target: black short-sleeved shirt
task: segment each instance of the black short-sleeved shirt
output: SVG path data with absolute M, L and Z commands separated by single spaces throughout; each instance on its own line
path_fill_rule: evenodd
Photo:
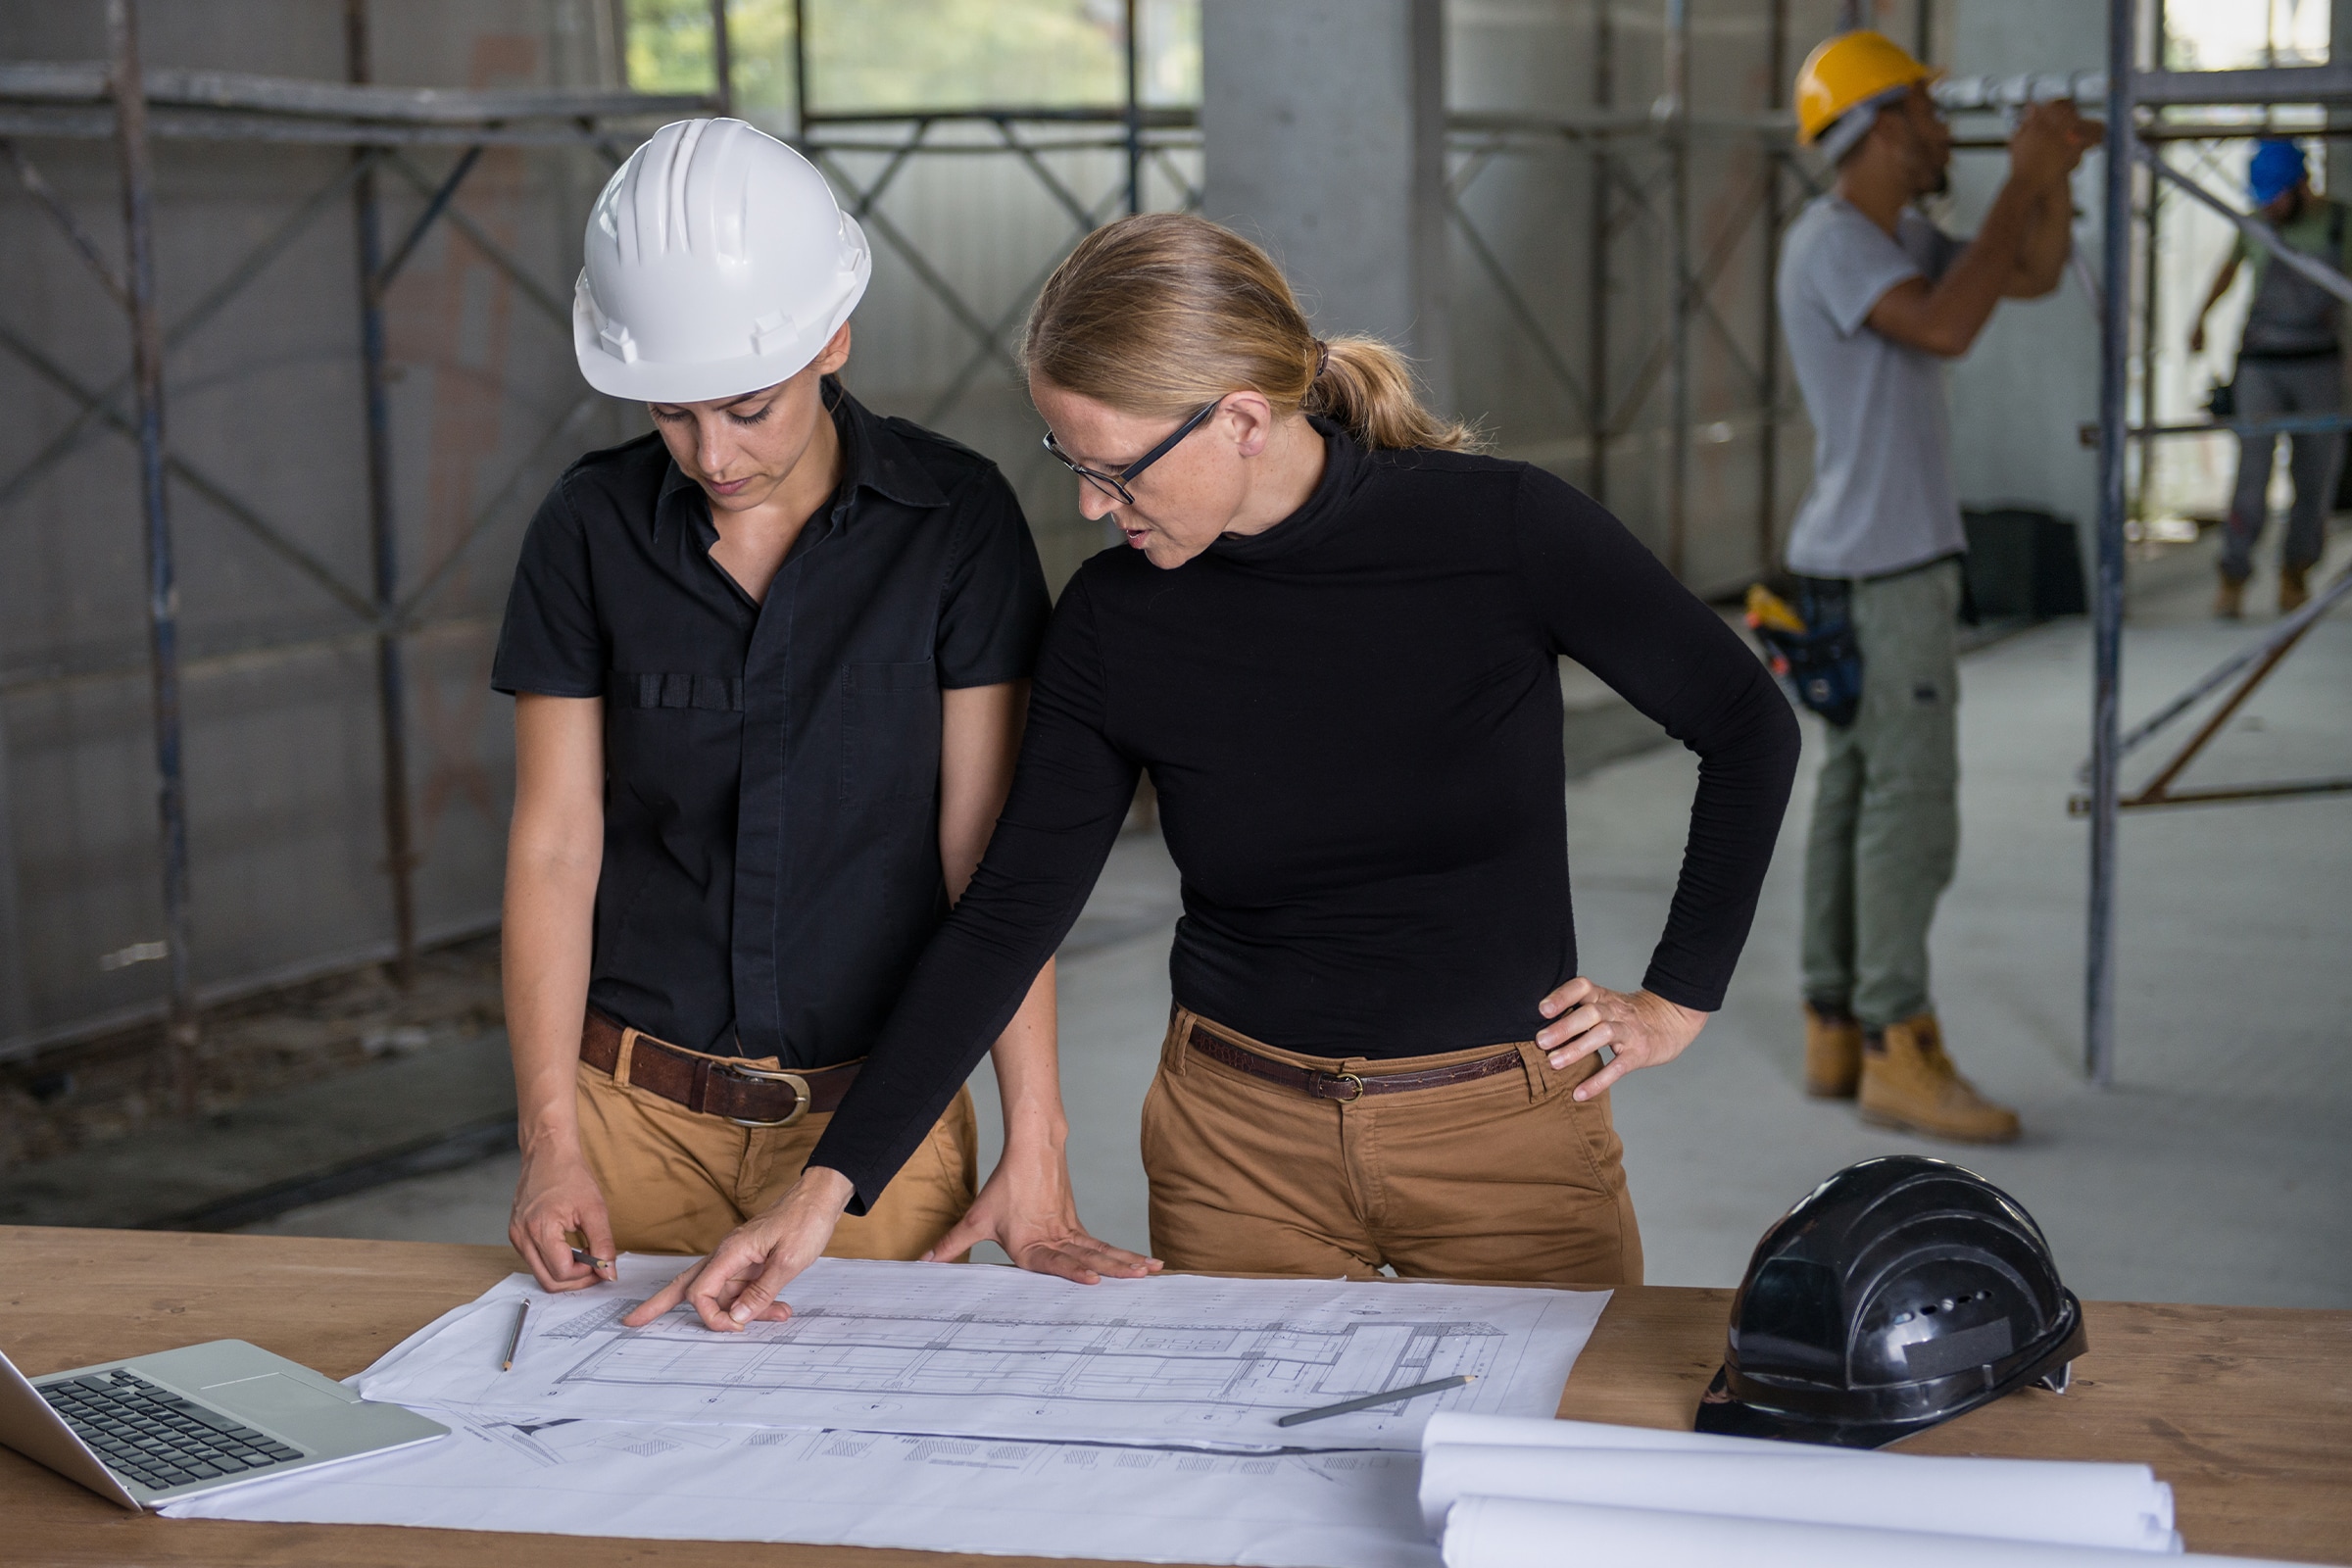
M 606 699 L 605 850 L 596 902 L 589 1004 L 625 1024 L 690 1049 L 819 1067 L 863 1055 L 906 976 L 948 909 L 938 845 L 941 691 L 1027 678 L 1050 608 L 1041 568 L 1016 497 L 988 459 L 901 419 L 877 417 L 828 380 L 826 392 L 845 450 L 842 485 L 796 541 L 761 603 L 753 601 L 709 556 L 718 538 L 703 491 L 674 465 L 657 434 L 582 458 L 555 484 L 526 532 L 494 662 L 491 684 L 501 692 Z

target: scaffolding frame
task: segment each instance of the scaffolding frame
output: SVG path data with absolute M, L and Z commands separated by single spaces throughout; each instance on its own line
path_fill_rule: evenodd
M 192 974 L 177 590 L 170 501 L 173 481 L 202 497 L 343 612 L 372 646 L 386 872 L 393 918 L 392 974 L 404 990 L 414 982 L 416 956 L 405 638 L 431 628 L 430 602 L 463 558 L 511 508 L 521 480 L 597 406 L 594 393 L 578 398 L 542 432 L 448 549 L 414 579 L 404 577 L 397 548 L 384 299 L 436 224 L 455 229 L 532 305 L 568 333 L 570 307 L 454 201 L 486 148 L 593 148 L 614 166 L 650 122 L 711 109 L 709 97 L 589 89 L 464 91 L 374 86 L 366 0 L 344 0 L 346 81 L 340 83 L 142 67 L 136 0 L 104 0 L 111 56 L 103 63 L 0 63 L 0 155 L 131 325 L 132 368 L 104 387 L 90 385 L 2 319 L 0 348 L 79 408 L 68 426 L 0 482 L 0 507 L 16 499 L 74 451 L 93 425 L 112 429 L 136 445 L 147 581 L 147 614 L 168 977 L 164 1026 L 175 1100 L 183 1113 L 195 1108 L 198 1000 Z M 167 439 L 164 359 L 266 274 L 273 263 L 348 196 L 356 240 L 369 573 L 365 585 L 349 582 L 192 456 L 172 450 Z M 351 161 L 167 327 L 157 310 L 151 144 L 158 138 L 351 147 Z M 118 147 L 126 267 L 119 271 L 20 143 L 24 139 L 112 140 Z M 392 175 L 425 199 L 421 213 L 387 245 L 379 179 Z M 457 149 L 453 167 L 435 175 L 411 155 L 426 146 Z M 320 639 L 264 640 L 239 652 L 290 654 Z M 24 1055 L 45 1042 L 37 1035 L 9 1052 Z
M 405 984 L 416 960 L 402 639 L 429 626 L 429 600 L 467 549 L 505 513 L 531 467 L 597 405 L 587 394 L 545 430 L 443 556 L 411 581 L 395 551 L 383 301 L 407 262 L 436 223 L 454 228 L 552 322 L 568 327 L 569 306 L 454 202 L 485 147 L 593 148 L 615 166 L 648 121 L 731 109 L 725 0 L 711 0 L 717 91 L 702 96 L 562 90 L 472 93 L 370 84 L 365 0 L 345 0 L 348 81 L 339 84 L 140 67 L 136 0 L 105 0 L 112 58 L 99 64 L 0 65 L 0 153 L 132 325 L 132 369 L 103 387 L 88 385 L 1 319 L 0 347 L 79 407 L 69 426 L 0 484 L 0 506 L 20 495 L 100 424 L 137 446 L 148 580 L 148 631 L 169 976 L 167 1027 L 182 1101 L 192 1094 L 196 1004 L 189 961 L 185 786 L 180 755 L 178 621 L 169 490 L 174 480 L 208 502 L 349 614 L 373 647 L 396 974 Z M 1555 116 L 1449 114 L 1446 220 L 1581 420 L 1588 489 L 1606 503 L 1612 450 L 1662 387 L 1667 410 L 1666 561 L 1679 574 L 1688 563 L 1693 342 L 1713 332 L 1742 372 L 1761 430 L 1755 564 L 1771 570 L 1778 543 L 1778 439 L 1788 404 L 1773 279 L 1790 186 L 1818 189 L 1794 155 L 1779 84 L 1787 77 L 1788 0 L 1766 0 L 1774 102 L 1758 117 L 1701 116 L 1690 105 L 1690 0 L 1665 0 L 1665 91 L 1654 107 L 1616 109 L 1610 8 L 1595 11 L 1594 111 Z M 351 584 L 166 437 L 163 361 L 347 196 L 355 224 L 368 464 L 369 580 Z M 2102 1085 L 2114 1074 L 2116 837 L 2123 748 L 2119 712 L 2128 442 L 2164 431 L 2130 426 L 2132 228 L 2153 237 L 2158 202 L 2132 200 L 2142 146 L 2228 132 L 2163 123 L 2171 105 L 2352 104 L 2352 65 L 2207 73 L 2138 70 L 2135 0 L 2109 0 L 2109 62 L 2104 73 L 1945 83 L 1938 95 L 1953 110 L 1995 110 L 2050 95 L 2104 97 L 2111 141 L 2105 180 L 2094 659 L 2085 1011 L 2085 1070 Z M 879 205 L 915 157 L 993 155 L 1018 160 L 1071 220 L 1070 244 L 1120 209 L 1142 211 L 1154 169 L 1188 209 L 1201 193 L 1178 160 L 1200 144 L 1195 111 L 1144 105 L 1137 0 L 1125 4 L 1125 102 L 1097 108 L 977 107 L 830 113 L 810 108 L 806 0 L 795 0 L 796 141 L 843 189 L 853 210 L 972 338 L 969 355 L 924 415 L 936 421 L 992 367 L 1018 372 L 1007 340 L 1033 287 L 993 315 L 976 306 Z M 174 322 L 156 312 L 150 146 L 157 137 L 350 146 L 352 160 Z M 1587 351 L 1581 372 L 1464 203 L 1481 174 L 1499 157 L 1564 142 L 1586 156 L 1592 171 Z M 127 266 L 119 273 L 20 144 L 21 138 L 114 139 L 121 165 Z M 1605 328 L 1612 240 L 1638 220 L 1669 255 L 1666 312 L 1621 384 Z M 1703 135 L 1746 138 L 1761 152 L 1763 174 L 1706 255 L 1693 254 L 1690 148 Z M 1759 357 L 1748 361 L 1712 294 L 1739 243 L 1762 223 Z M 1090 202 L 1052 171 L 1051 155 L 1102 148 L 1124 153 L 1123 184 Z M 408 229 L 387 244 L 378 184 L 390 175 L 425 201 Z M 431 146 L 456 150 L 451 168 L 434 174 L 414 154 Z M 1649 144 L 1663 166 L 1644 178 L 1626 149 Z M 994 141 L 936 141 L 949 125 L 984 128 Z M 882 171 L 861 181 L 843 160 L 879 154 Z
M 169 974 L 166 1025 L 183 1100 L 192 1092 L 197 1001 L 189 961 L 185 788 L 177 699 L 180 662 L 168 489 L 174 482 L 197 494 L 343 611 L 373 652 L 394 977 L 409 984 L 416 955 L 403 638 L 436 627 L 428 602 L 467 550 L 507 514 L 536 464 L 598 406 L 586 393 L 543 430 L 444 556 L 405 578 L 396 547 L 383 302 L 402 270 L 437 223 L 455 229 L 552 323 L 567 330 L 570 307 L 455 202 L 485 148 L 591 148 L 615 167 L 649 124 L 685 115 L 734 112 L 726 0 L 710 0 L 714 89 L 688 95 L 595 89 L 470 91 L 380 87 L 369 80 L 366 0 L 345 0 L 347 81 L 336 83 L 140 66 L 136 0 L 106 0 L 115 52 L 106 63 L 0 63 L 0 155 L 136 325 L 138 366 L 104 386 L 90 386 L 0 318 L 0 347 L 77 406 L 69 425 L 0 483 L 0 507 L 20 496 L 102 426 L 139 444 L 150 580 L 149 625 Z M 1449 114 L 1446 220 L 1575 412 L 1588 490 L 1606 503 L 1613 447 L 1654 423 L 1667 435 L 1665 559 L 1681 574 L 1689 541 L 1693 346 L 1711 333 L 1737 368 L 1759 432 L 1761 480 L 1753 528 L 1756 571 L 1775 565 L 1781 428 L 1792 410 L 1780 351 L 1774 272 L 1792 191 L 1819 191 L 1796 157 L 1787 109 L 1788 0 L 1766 0 L 1773 100 L 1762 116 L 1699 114 L 1689 101 L 1692 16 L 1689 0 L 1664 0 L 1665 92 L 1654 105 L 1614 109 L 1612 8 L 1595 8 L 1595 111 L 1574 115 Z M 1196 109 L 1144 104 L 1140 0 L 1124 3 L 1123 102 L 1101 107 L 967 106 L 862 112 L 812 109 L 807 0 L 794 0 L 795 142 L 842 190 L 846 206 L 971 337 L 969 355 L 921 415 L 927 423 L 945 417 L 992 367 L 1018 375 L 1009 339 L 1043 277 L 1085 233 L 1118 213 L 1144 211 L 1154 173 L 1182 210 L 1197 210 L 1202 192 L 1182 160 L 1200 148 Z M 166 442 L 161 357 L 192 336 L 347 197 L 358 254 L 369 569 L 366 583 L 347 582 L 195 457 Z M 351 147 L 352 160 L 172 323 L 153 318 L 149 144 L 158 138 Z M 912 158 L 978 155 L 1016 159 L 1070 220 L 1071 231 L 1028 286 L 993 313 L 974 303 L 879 204 Z M 1588 157 L 1592 176 L 1587 354 L 1577 368 L 1465 201 L 1496 160 L 1564 144 Z M 111 138 L 122 149 L 126 237 L 145 278 L 145 318 L 20 140 Z M 1664 310 L 1625 372 L 1612 355 L 1607 312 L 1614 247 L 1638 226 L 1670 258 Z M 1700 138 L 1749 141 L 1761 155 L 1761 172 L 1712 244 L 1694 254 L 1690 150 Z M 1714 295 L 1731 260 L 1762 222 L 1759 346 L 1749 357 Z M 1091 202 L 1053 171 L 1054 155 L 1102 149 L 1123 153 L 1125 180 Z M 384 233 L 379 181 L 389 176 L 425 202 L 397 239 Z M 239 654 L 288 654 L 344 637 L 257 641 Z M 861 180 L 844 160 L 879 154 L 881 171 Z M 438 147 L 456 155 L 446 170 L 427 169 L 417 154 Z M 990 139 L 938 139 L 950 127 L 978 128 Z M 1646 147 L 1658 167 L 1638 168 L 1634 149 Z M 1663 397 L 1664 419 L 1642 417 Z
M 2167 431 L 2152 418 L 2153 301 L 2146 300 L 2149 345 L 2140 367 L 2149 416 L 2138 430 L 2131 425 L 2133 230 L 2144 221 L 2147 248 L 2152 255 L 2159 203 L 2153 193 L 2168 183 L 2212 200 L 2159 159 L 2161 143 L 2230 134 L 2220 127 L 2167 125 L 2162 117 L 2168 107 L 2352 106 L 2352 60 L 2333 58 L 2328 65 L 2188 73 L 2139 68 L 2143 22 L 2137 0 L 2108 0 L 2107 58 L 2102 72 L 1950 82 L 1937 88 L 1940 101 L 1955 110 L 2000 110 L 2047 97 L 2103 98 L 2107 138 L 2103 168 L 2100 398 L 2098 422 L 2099 499 L 2095 540 L 2091 742 L 2086 794 L 2069 805 L 2090 822 L 2083 1003 L 2084 1070 L 2094 1085 L 2112 1085 L 2117 1063 L 2117 897 L 2120 814 L 2126 808 L 2337 792 L 2335 780 L 2226 792 L 2170 792 L 2170 783 L 2342 590 L 2341 583 L 2269 639 L 2208 678 L 2129 738 L 2123 735 L 2120 710 L 2130 442 Z M 2126 801 L 2120 768 L 2127 750 L 2250 662 L 2257 665 L 2222 710 L 2139 797 Z M 2157 63 L 2162 63 L 2163 12 L 2159 0 L 2151 7 Z M 2149 181 L 2149 199 L 2135 201 L 2136 183 Z M 2352 290 L 2337 274 L 2331 287 Z

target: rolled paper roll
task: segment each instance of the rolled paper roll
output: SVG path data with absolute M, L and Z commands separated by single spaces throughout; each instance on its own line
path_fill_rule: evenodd
M 1862 1466 L 1833 1453 L 1782 1445 L 1778 1454 L 1503 1447 L 1447 1444 L 1424 1454 L 1420 1497 L 1425 1523 L 1436 1538 L 1450 1507 L 1463 1496 L 1481 1495 L 2099 1546 L 2144 1552 L 2177 1552 L 2170 1490 L 2143 1465 L 1882 1454 Z
M 2144 1568 L 2147 1553 L 2114 1548 L 1691 1513 L 1490 1496 L 1464 1496 L 1452 1506 L 1444 1536 L 1445 1568 L 1558 1568 L 1566 1562 L 1639 1564 L 1646 1568 Z M 2170 1568 L 2295 1568 L 2271 1560 L 2189 1554 L 2169 1559 Z

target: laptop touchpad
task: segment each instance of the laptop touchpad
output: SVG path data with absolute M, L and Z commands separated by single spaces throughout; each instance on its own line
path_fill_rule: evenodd
M 352 1402 L 275 1373 L 209 1387 L 201 1391 L 204 1396 L 226 1411 L 267 1425 L 298 1425 L 350 1410 Z

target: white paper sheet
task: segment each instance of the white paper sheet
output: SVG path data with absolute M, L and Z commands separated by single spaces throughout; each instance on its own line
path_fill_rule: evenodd
M 2111 1547 L 2143 1552 L 2177 1552 L 2171 1491 L 2143 1465 L 1873 1453 L 1860 1466 L 1834 1453 L 1783 1445 L 1772 1454 L 1478 1446 L 1437 1442 L 1425 1449 L 1420 1497 L 1425 1524 L 1436 1539 L 1451 1506 L 1464 1496 L 1483 1495 Z
M 1444 1412 L 1434 1415 L 1423 1428 L 1423 1452 L 1445 1444 L 1553 1448 L 1600 1448 L 1764 1454 L 1788 1453 L 1788 1444 L 1769 1440 L 1677 1430 L 1552 1419 Z M 1871 1450 L 1825 1447 L 1802 1449 L 1826 1456 L 1867 1457 Z
M 504 1423 L 438 1411 L 454 1433 L 439 1443 L 279 1482 L 266 1482 L 167 1506 L 169 1516 L 334 1524 L 372 1524 L 675 1540 L 729 1540 L 1300 1568 L 1437 1568 L 1439 1551 L 1422 1537 L 1412 1498 L 1416 1456 L 1383 1450 L 1274 1455 L 1077 1444 L 1040 1444 L 734 1426 L 573 1421 Z
M 567 1418 L 844 1428 L 870 1431 L 1238 1447 L 1413 1447 L 1438 1410 L 1548 1416 L 1609 1293 L 1427 1284 L 1166 1277 L 1085 1286 L 1006 1267 L 820 1260 L 791 1286 L 792 1320 L 714 1335 L 682 1310 L 637 1331 L 618 1328 L 618 1317 L 678 1268 L 677 1260 L 623 1257 L 617 1283 L 551 1297 L 518 1274 L 406 1342 L 355 1381 L 367 1397 L 519 1419 Z M 1457 1373 L 1477 1376 L 1468 1387 L 1288 1430 L 1276 1416 Z M 533 1303 L 513 1372 L 498 1370 L 515 1300 Z
M 1444 1544 L 1445 1568 L 1560 1568 L 1564 1562 L 1637 1564 L 1646 1568 L 2147 1568 L 2147 1554 L 2107 1548 L 1600 1506 L 1471 1495 L 1456 1502 L 1448 1516 Z M 2292 1568 L 2268 1560 L 2190 1554 L 2168 1559 L 2168 1568 Z

